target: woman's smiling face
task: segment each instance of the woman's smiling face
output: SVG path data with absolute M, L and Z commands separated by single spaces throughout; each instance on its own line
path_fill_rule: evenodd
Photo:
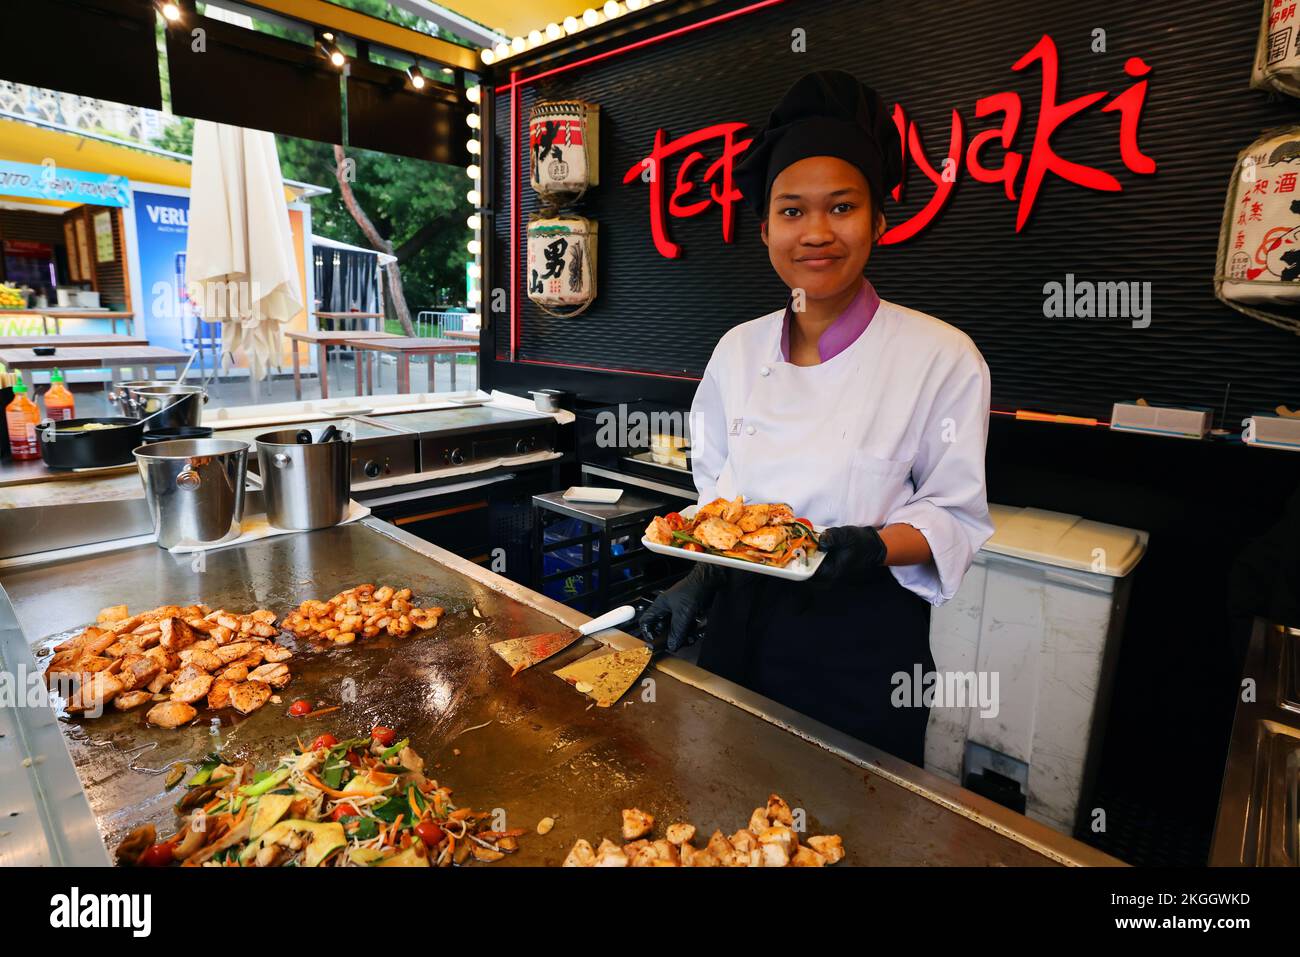
M 790 289 L 802 289 L 809 299 L 827 299 L 842 292 L 862 276 L 877 232 L 877 216 L 873 208 L 867 180 L 857 167 L 836 157 L 818 156 L 800 160 L 781 171 L 773 181 L 763 236 L 774 269 Z

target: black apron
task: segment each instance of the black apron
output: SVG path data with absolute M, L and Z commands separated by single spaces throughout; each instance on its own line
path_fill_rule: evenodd
M 935 669 L 929 646 L 929 603 L 899 584 L 887 568 L 879 568 L 865 582 L 828 584 L 813 578 L 802 583 L 730 569 L 710 608 L 699 660 L 699 666 L 915 765 L 924 765 L 924 738 L 929 709 L 920 702 L 921 689 L 902 707 L 894 707 L 896 672 L 905 673 L 911 685 L 918 663 L 923 675 Z

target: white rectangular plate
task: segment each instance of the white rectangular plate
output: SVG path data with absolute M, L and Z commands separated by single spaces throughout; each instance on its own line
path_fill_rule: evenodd
M 806 563 L 795 561 L 783 568 L 775 567 L 730 557 L 715 555 L 705 552 L 694 552 L 675 546 L 660 545 L 649 541 L 643 536 L 642 545 L 650 551 L 660 554 L 708 564 L 713 564 L 793 581 L 805 581 L 814 575 L 825 557 L 825 553 L 819 549 Z M 693 518 L 699 506 L 692 505 L 679 513 L 686 519 Z M 820 534 L 826 528 L 814 525 L 814 530 Z
M 623 494 L 623 489 L 574 486 L 568 489 L 563 493 L 562 498 L 567 501 L 585 502 L 607 504 L 616 504 Z

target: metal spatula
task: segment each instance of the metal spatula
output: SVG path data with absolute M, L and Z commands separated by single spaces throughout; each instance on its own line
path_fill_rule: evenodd
M 633 618 L 636 610 L 630 605 L 624 605 L 592 620 L 578 628 L 555 632 L 540 633 L 496 642 L 489 646 L 512 668 L 512 675 L 541 662 L 566 648 L 581 638 L 621 624 Z

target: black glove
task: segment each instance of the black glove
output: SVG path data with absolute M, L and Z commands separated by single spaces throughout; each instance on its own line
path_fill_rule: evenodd
M 866 579 L 872 571 L 882 565 L 886 557 L 887 549 L 876 528 L 867 526 L 840 526 L 826 529 L 820 536 L 818 546 L 826 555 L 816 574 L 816 578 L 823 581 L 858 581 Z
M 686 577 L 661 593 L 640 618 L 640 627 L 644 638 L 653 644 L 664 630 L 668 631 L 667 651 L 677 651 L 685 642 L 686 638 L 696 619 L 707 610 L 710 603 L 725 579 L 725 570 L 719 566 L 701 563 L 696 565 Z

